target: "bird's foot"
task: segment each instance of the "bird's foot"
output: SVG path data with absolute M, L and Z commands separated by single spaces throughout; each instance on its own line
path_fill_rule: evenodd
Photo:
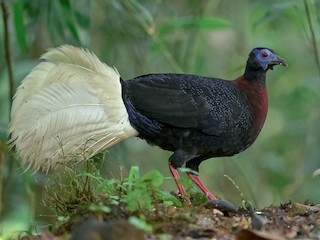
M 216 196 L 211 193 L 208 189 L 202 182 L 198 176 L 193 174 L 194 173 L 187 173 L 187 174 L 190 178 L 199 188 L 208 198 L 208 199 L 212 200 L 217 199 Z
M 189 197 L 187 197 L 184 195 L 185 196 L 181 196 L 181 200 L 185 205 L 190 206 L 192 205 L 192 203 Z

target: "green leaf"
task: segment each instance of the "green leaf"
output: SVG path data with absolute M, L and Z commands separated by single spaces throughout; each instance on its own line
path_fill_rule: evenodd
M 152 232 L 153 230 L 152 226 L 150 225 L 144 220 L 134 216 L 130 216 L 128 220 L 129 220 L 130 224 L 131 224 L 137 228 L 142 230 L 146 232 Z
M 193 170 L 189 168 L 178 168 L 179 171 L 183 173 L 191 173 L 195 175 L 198 175 L 198 172 Z
M 32 211 L 29 206 L 23 205 L 19 205 L 19 204 L 12 208 L 9 212 L 9 214 L 4 216 L 1 220 L 1 226 L 0 239 L 13 239 L 12 237 L 15 233 L 23 231 L 25 231 L 30 228 L 30 220 L 32 217 Z
M 132 166 L 130 169 L 128 178 L 126 179 L 129 186 L 129 190 L 131 189 L 133 184 L 135 183 L 137 179 L 140 179 L 140 175 L 138 166 Z
M 137 166 L 133 166 L 130 168 L 129 175 L 129 180 L 137 179 L 141 178 L 140 177 L 139 167 Z
M 153 23 L 153 19 L 152 15 L 147 8 L 146 8 L 140 3 L 136 0 L 131 0 L 130 3 L 136 8 L 138 15 L 136 16 L 138 16 L 144 20 L 144 22 L 145 22 L 149 25 Z
M 159 187 L 163 184 L 164 180 L 164 176 L 158 171 L 156 170 L 154 170 L 149 172 L 143 176 L 142 181 L 146 182 L 150 182 L 151 183 L 153 187 Z
M 146 189 L 135 189 L 134 191 L 130 191 L 124 198 L 124 199 L 127 204 L 129 211 L 134 212 L 139 210 L 140 209 L 150 209 L 154 207 L 153 202 L 153 198 L 152 200 L 151 193 Z
M 16 35 L 18 44 L 21 49 L 22 50 L 26 50 L 27 47 L 25 29 L 23 16 L 24 10 L 24 1 L 22 0 L 16 0 L 14 4 L 14 22 Z
M 79 24 L 80 27 L 85 28 L 89 28 L 90 26 L 90 22 L 91 20 L 89 16 L 88 15 L 90 14 L 86 15 L 85 15 L 79 12 L 80 11 L 75 11 L 74 14 L 78 24 Z M 87 31 L 89 31 L 88 29 Z
M 59 0 L 60 4 L 64 6 L 65 7 L 69 8 L 70 10 L 70 1 L 68 0 Z
M 164 233 L 159 236 L 159 240 L 170 240 L 171 238 L 168 234 Z
M 120 183 L 120 180 L 116 179 L 104 179 L 103 181 L 98 183 L 97 188 L 97 189 L 101 189 L 109 194 L 114 194 L 116 190 L 116 189 Z
M 225 28 L 230 28 L 231 25 L 230 22 L 224 19 L 215 17 L 203 16 L 199 16 L 201 17 L 184 17 L 176 19 L 164 24 L 160 27 L 160 33 L 167 33 L 174 30 L 179 29 L 187 29 L 196 28 L 205 30 L 209 30 Z
M 168 192 L 164 191 L 160 191 L 159 194 L 159 198 L 164 201 L 165 204 L 168 205 L 172 205 L 170 204 L 166 204 L 167 201 L 167 203 L 171 202 L 177 206 L 180 207 L 182 206 L 182 204 L 180 200 Z
M 79 43 L 80 43 L 80 39 L 75 21 L 74 20 L 74 15 L 69 0 L 61 0 L 59 1 L 63 11 L 63 15 L 64 23 L 68 28 L 73 38 Z
M 58 222 L 63 223 L 64 223 L 70 220 L 70 216 L 58 216 L 57 219 Z
M 312 175 L 314 177 L 316 177 L 320 175 L 320 169 L 318 169 L 314 171 Z
M 96 176 L 97 174 L 96 175 L 88 172 L 84 172 L 84 173 L 77 174 L 75 177 L 76 178 L 83 177 L 87 177 L 97 180 L 100 184 L 103 180 L 103 178 L 99 176 Z
M 88 211 L 97 212 L 110 213 L 111 211 L 111 209 L 107 206 L 106 206 L 101 203 L 97 204 L 91 204 L 88 209 L 90 210 Z

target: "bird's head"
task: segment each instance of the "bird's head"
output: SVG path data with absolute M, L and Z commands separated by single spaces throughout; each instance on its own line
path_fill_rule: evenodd
M 254 48 L 251 52 L 248 59 L 248 64 L 251 68 L 260 69 L 266 71 L 269 69 L 273 70 L 273 66 L 277 65 L 288 66 L 287 62 L 282 58 L 277 55 L 273 50 L 266 48 Z

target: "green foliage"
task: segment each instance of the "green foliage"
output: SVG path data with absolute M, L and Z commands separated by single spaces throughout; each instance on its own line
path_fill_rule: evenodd
M 131 167 L 128 177 L 122 180 L 112 179 L 106 179 L 101 176 L 93 161 L 89 160 L 86 164 L 87 172 L 77 174 L 84 169 L 73 170 L 69 168 L 65 169 L 63 174 L 60 173 L 53 178 L 53 183 L 47 187 L 44 196 L 44 204 L 52 209 L 59 216 L 71 216 L 77 213 L 88 210 L 93 212 L 110 213 L 112 210 L 111 206 L 119 207 L 131 213 L 137 212 L 142 213 L 146 210 L 156 208 L 159 201 L 168 206 L 171 205 L 182 206 L 181 202 L 175 197 L 169 193 L 161 190 L 164 180 L 164 176 L 158 171 L 153 170 L 140 177 L 139 168 L 135 166 Z
M 89 206 L 88 210 L 94 212 L 109 213 L 111 212 L 111 209 L 107 206 L 106 206 L 102 203 L 101 202 L 97 204 L 95 203 L 94 203 L 90 205 Z
M 185 168 L 181 167 L 180 169 L 179 167 L 179 171 L 183 173 L 191 173 L 197 175 L 198 175 L 198 172 L 195 171 L 189 168 Z
M 160 30 L 159 29 L 160 34 L 168 34 L 168 32 L 179 30 L 182 31 L 193 29 L 207 30 L 224 29 L 229 28 L 230 26 L 230 22 L 229 22 L 224 19 L 215 17 L 201 16 L 197 17 L 190 16 L 176 19 L 169 21 L 166 23 L 162 24 Z
M 147 223 L 145 218 L 142 216 L 139 218 L 134 216 L 130 216 L 129 219 L 128 219 L 131 224 L 137 228 L 142 230 L 146 232 L 152 232 L 153 230 L 152 226 Z
M 320 175 L 320 169 L 318 169 L 314 171 L 312 175 L 314 177 L 316 177 Z
M 24 0 L 16 0 L 14 4 L 14 20 L 16 35 L 19 46 L 22 50 L 26 50 L 27 46 L 25 28 L 23 11 L 24 9 Z
M 167 192 L 162 191 L 160 187 L 162 186 L 164 180 L 164 176 L 158 171 L 154 170 L 149 172 L 141 178 L 139 176 L 139 169 L 136 167 L 131 167 L 128 178 L 124 180 L 123 188 L 126 194 L 123 200 L 127 205 L 129 210 L 133 212 L 143 209 L 150 209 L 154 208 L 159 200 L 167 205 L 171 205 L 175 204 L 181 207 L 181 202 L 176 198 L 172 195 Z
M 8 215 L 4 218 L 1 219 L 1 224 L 0 239 L 13 239 L 18 235 L 23 234 L 23 232 L 27 233 L 29 232 L 30 224 L 30 216 L 31 212 L 29 211 L 32 209 L 28 209 L 26 205 L 16 206 L 16 211 L 11 211 L 9 215 Z

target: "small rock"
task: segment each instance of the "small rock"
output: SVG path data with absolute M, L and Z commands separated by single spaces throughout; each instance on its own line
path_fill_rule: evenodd
M 298 215 L 301 216 L 307 216 L 309 215 L 311 211 L 310 206 L 298 203 L 292 203 L 292 205 L 288 212 L 289 215 L 293 217 Z
M 267 221 L 267 219 L 263 216 L 256 213 L 258 212 L 255 212 L 251 204 L 249 204 L 245 207 L 248 209 L 249 214 L 251 218 L 251 224 L 253 229 L 257 230 L 261 230 L 263 226 Z
M 229 213 L 237 213 L 238 211 L 238 209 L 231 203 L 225 200 L 213 199 L 215 200 L 209 200 L 203 205 L 205 208 L 212 209 L 217 209 L 224 213 L 224 215 L 229 215 Z

